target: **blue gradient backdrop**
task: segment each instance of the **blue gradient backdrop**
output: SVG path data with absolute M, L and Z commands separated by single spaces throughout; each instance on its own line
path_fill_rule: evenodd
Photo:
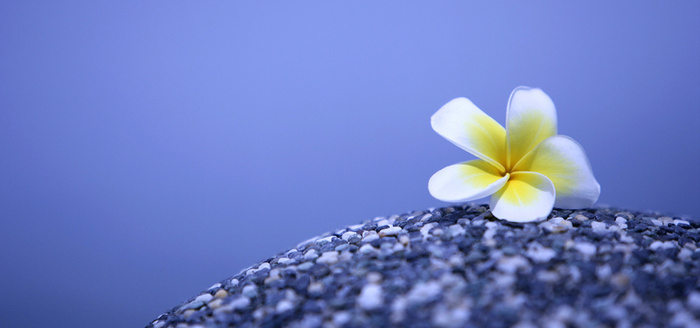
M 700 8 L 699 2 L 601 2 L 581 4 L 537 1 L 529 4 L 497 1 L 477 5 L 464 2 L 360 1 L 314 2 L 173 1 L 62 2 L 2 1 L 0 7 L 0 313 L 3 327 L 139 327 L 198 292 L 248 266 L 317 234 L 374 217 L 445 205 L 429 196 L 427 179 L 443 166 L 473 158 L 432 132 L 428 118 L 452 97 L 465 96 L 502 123 L 510 90 L 519 85 L 540 87 L 552 97 L 558 109 L 560 133 L 572 136 L 585 147 L 602 188 L 600 203 L 640 210 L 651 209 L 699 218 Z

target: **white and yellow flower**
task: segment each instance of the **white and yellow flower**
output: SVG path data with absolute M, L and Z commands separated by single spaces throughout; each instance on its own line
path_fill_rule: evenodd
M 554 207 L 570 209 L 589 207 L 597 201 L 600 193 L 600 186 L 594 176 L 588 160 L 582 147 L 570 137 L 557 134 L 556 110 L 552 101 L 542 90 L 518 86 L 512 93 L 509 100 L 505 128 L 483 112 L 466 98 L 456 98 L 439 109 L 431 118 L 431 125 L 436 132 L 454 144 L 479 158 L 446 167 L 434 174 L 429 180 L 429 192 L 437 199 L 448 202 L 463 202 L 490 196 L 490 206 L 494 217 L 511 221 L 526 222 L 545 219 Z

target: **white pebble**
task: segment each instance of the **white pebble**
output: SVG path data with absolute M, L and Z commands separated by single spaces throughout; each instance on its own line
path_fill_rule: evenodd
M 286 265 L 292 262 L 296 262 L 295 261 L 291 259 L 286 257 L 281 257 L 283 258 L 279 258 L 277 262 L 280 264 L 285 265 Z
M 659 240 L 652 242 L 648 248 L 655 251 L 661 248 L 664 249 L 672 248 L 676 248 L 675 244 L 671 241 L 657 241 Z
M 380 273 L 376 272 L 371 272 L 367 274 L 367 278 L 368 283 L 372 284 L 376 284 L 380 283 L 382 279 L 382 275 Z
M 608 265 L 604 265 L 597 268 L 596 269 L 596 274 L 600 281 L 601 280 L 607 280 L 612 274 L 612 270 L 610 266 Z
M 427 223 L 429 224 L 425 224 L 420 230 L 420 231 L 423 236 L 423 238 L 427 238 L 429 235 L 430 228 L 431 230 L 435 224 L 433 223 Z
M 281 278 L 281 272 L 279 269 L 275 268 L 270 271 L 267 278 L 265 278 L 264 283 L 266 285 Z
M 592 221 L 591 224 L 593 231 L 599 231 L 597 232 L 607 231 L 606 226 L 604 222 Z
M 515 275 L 511 274 L 495 274 L 493 280 L 494 284 L 498 290 L 507 290 L 515 283 L 516 279 Z
M 369 244 L 365 244 L 359 248 L 359 252 L 365 254 L 372 252 L 378 251 L 371 245 Z
M 229 303 L 220 307 L 216 309 L 214 309 L 214 314 L 224 313 L 231 312 L 238 309 L 246 309 L 250 305 L 250 301 L 248 298 L 244 297 L 238 297 Z
M 453 236 L 464 235 L 466 231 L 460 224 L 454 224 L 450 226 L 449 227 L 449 231 L 451 236 Z
M 696 321 L 691 314 L 686 311 L 680 311 L 675 313 L 672 317 L 669 322 L 669 327 L 689 327 L 691 328 L 700 326 L 700 322 Z
M 553 231 L 553 227 L 556 225 L 549 221 L 545 221 L 541 223 L 540 222 L 539 227 L 543 229 L 551 232 Z
M 376 232 L 372 231 L 371 233 L 367 234 L 362 239 L 362 243 L 368 243 L 374 240 L 379 239 L 379 236 Z
M 498 261 L 497 268 L 503 272 L 508 273 L 514 273 L 520 268 L 528 267 L 529 263 L 526 259 L 521 256 L 517 255 L 518 256 L 506 256 L 502 258 Z
M 308 261 L 318 258 L 318 255 L 316 250 L 312 248 L 313 249 L 309 249 L 304 255 L 304 259 Z
M 276 312 L 278 313 L 282 313 L 288 311 L 293 310 L 294 306 L 292 302 L 288 300 L 284 299 L 280 301 L 279 301 L 276 306 Z
M 688 306 L 693 309 L 697 311 L 700 311 L 700 292 L 696 291 L 692 291 L 688 296 L 687 301 Z
M 250 301 L 248 298 L 242 297 L 240 297 L 234 300 L 230 303 L 229 304 L 232 308 L 233 309 L 242 309 L 246 308 L 250 305 Z
M 344 233 L 343 232 L 342 239 L 347 241 L 353 237 L 359 237 L 359 235 L 353 231 L 349 231 Z
M 452 267 L 463 267 L 465 263 L 463 255 L 459 255 L 455 254 L 456 255 L 452 255 L 448 260 Z
M 494 239 L 492 238 L 496 235 L 497 231 L 496 229 L 488 229 L 484 232 L 483 237 L 483 239 L 487 240 Z
M 389 223 L 388 225 L 393 225 L 398 218 L 400 218 L 400 216 L 398 215 L 393 215 L 391 216 L 387 219 Z
M 569 230 L 573 228 L 573 224 L 569 221 L 563 220 L 554 227 L 554 232 L 563 232 Z
M 625 218 L 621 217 L 617 217 L 615 220 L 615 222 L 619 227 L 623 229 L 627 228 L 627 223 L 626 225 L 627 220 Z
M 316 295 L 323 293 L 324 289 L 325 289 L 324 285 L 320 282 L 313 282 L 308 286 L 307 290 L 309 294 Z
M 328 252 L 321 253 L 323 254 L 317 259 L 316 258 L 316 263 L 322 263 L 330 265 L 338 262 L 338 258 L 339 252 L 335 251 L 328 251 Z
M 421 304 L 426 303 L 432 300 L 438 296 L 442 291 L 442 290 L 438 282 L 430 281 L 426 283 L 421 282 L 417 284 L 411 289 L 407 295 L 407 299 L 408 303 L 413 304 Z
M 253 312 L 253 318 L 258 321 L 262 320 L 263 317 L 266 313 L 265 309 L 261 307 L 259 308 L 258 308 L 254 311 Z
M 391 225 L 390 221 L 386 219 L 382 219 L 377 222 L 377 226 L 382 226 L 387 225 L 387 226 Z
M 579 214 L 578 214 L 574 216 L 574 219 L 584 222 L 582 221 L 586 221 L 590 219 L 587 216 Z
M 257 287 L 254 285 L 250 284 L 245 286 L 244 286 L 242 290 L 242 295 L 243 295 L 249 298 L 253 298 L 253 297 L 257 296 Z
M 390 318 L 392 323 L 396 324 L 402 322 L 405 318 L 405 312 L 407 305 L 407 301 L 405 297 L 398 296 L 400 297 L 396 297 L 391 305 L 391 314 Z
M 269 263 L 265 262 L 261 264 L 256 268 L 247 270 L 246 275 L 249 275 L 265 269 L 270 269 L 271 267 Z
M 484 224 L 485 222 L 485 220 L 481 218 L 473 220 L 472 219 L 471 224 L 474 226 L 480 226 Z
M 620 236 L 620 242 L 623 243 L 630 244 L 634 242 L 634 239 L 631 237 L 627 235 L 626 230 L 621 230 L 620 232 L 619 230 Z M 621 229 L 627 229 L 625 228 L 627 227 L 623 228 Z M 620 246 L 618 245 L 617 245 L 615 246 Z
M 193 302 L 195 302 L 200 301 L 204 303 L 208 303 L 210 301 L 214 298 L 211 294 L 207 293 L 206 293 L 198 296 Z
M 371 310 L 376 309 L 382 306 L 383 302 L 383 296 L 382 287 L 378 285 L 374 284 L 368 284 L 363 287 L 360 294 L 357 299 L 357 303 L 359 307 L 365 310 Z
M 399 234 L 402 230 L 400 227 L 395 226 L 393 227 L 387 228 L 380 231 L 379 234 L 380 237 L 393 236 L 395 236 Z
M 684 247 L 685 248 L 682 248 L 678 255 L 678 258 L 683 261 L 688 261 L 690 260 L 693 253 L 694 252 L 689 249 Z
M 677 225 L 682 224 L 690 225 L 689 221 L 680 219 L 677 219 L 673 220 L 673 223 Z
M 365 224 L 358 224 L 350 226 L 349 225 L 348 229 L 353 231 L 357 231 L 361 229 L 364 225 Z
M 464 327 L 467 320 L 468 320 L 471 313 L 470 306 L 463 306 L 455 308 L 449 309 L 445 304 L 434 307 L 436 308 L 433 310 L 432 321 L 433 325 L 437 327 L 456 328 L 460 327 Z
M 553 271 L 548 271 L 542 270 L 537 272 L 536 277 L 539 280 L 545 282 L 552 283 L 556 282 L 560 279 L 560 275 L 557 273 Z
M 559 224 L 564 221 L 564 218 L 560 217 L 555 217 L 549 220 L 549 221 L 554 224 Z
M 544 247 L 537 243 L 533 243 L 529 248 L 526 254 L 531 259 L 536 262 L 542 263 L 549 261 L 556 256 L 556 251 L 552 250 L 554 249 Z
M 543 222 L 538 225 L 543 229 L 553 233 L 562 233 L 567 231 L 573 228 L 573 226 L 571 222 L 564 219 L 560 217 L 556 217 L 549 220 Z
M 433 216 L 432 212 L 427 214 L 423 215 L 420 220 L 422 222 L 424 222 L 432 218 Z
M 351 314 L 346 311 L 340 311 L 342 312 L 337 312 L 333 314 L 333 318 L 332 319 L 334 324 L 339 327 L 342 326 L 350 321 L 352 317 Z
M 579 242 L 581 243 L 576 243 L 574 246 L 577 250 L 585 256 L 588 257 L 595 255 L 597 250 L 595 245 L 590 243 L 584 242 Z
M 338 258 L 338 261 L 347 262 L 352 260 L 353 255 L 354 254 L 348 251 L 345 251 L 341 253 Z
M 581 278 L 582 275 L 580 271 L 577 266 L 570 266 L 569 269 L 569 274 L 571 281 L 575 282 L 579 282 Z

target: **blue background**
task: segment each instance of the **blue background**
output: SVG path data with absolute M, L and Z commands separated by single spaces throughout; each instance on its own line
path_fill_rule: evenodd
M 464 2 L 362 1 L 311 2 L 175 1 L 61 2 L 0 1 L 0 317 L 5 327 L 139 327 L 196 293 L 254 263 L 323 232 L 372 218 L 445 205 L 428 195 L 427 179 L 443 166 L 474 158 L 432 132 L 428 118 L 451 98 L 466 96 L 502 124 L 510 91 L 518 85 L 540 87 L 552 97 L 558 109 L 559 131 L 584 145 L 603 191 L 599 203 L 618 207 L 700 217 L 699 139 L 700 109 L 700 6 L 699 2 L 599 2 L 582 4 L 538 1 L 526 3 L 496 1 L 478 5 Z

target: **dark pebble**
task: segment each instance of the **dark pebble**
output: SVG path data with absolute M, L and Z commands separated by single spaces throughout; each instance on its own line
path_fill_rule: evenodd
M 367 223 L 361 228 L 364 230 L 376 230 L 377 226 L 377 224 L 375 223 Z
M 329 274 L 330 272 L 328 265 L 322 263 L 320 264 L 315 264 L 309 271 L 309 272 L 315 279 L 321 278 Z

